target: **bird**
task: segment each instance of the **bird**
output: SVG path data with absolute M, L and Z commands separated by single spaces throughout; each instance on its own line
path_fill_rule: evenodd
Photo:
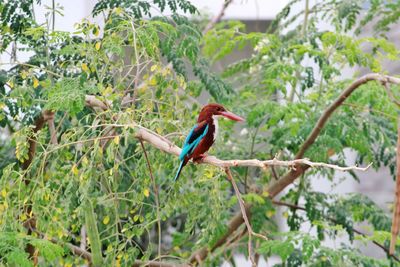
M 211 103 L 204 106 L 203 107 L 200 112 L 197 120 L 197 124 L 191 129 L 185 140 L 179 157 L 180 161 L 180 164 L 174 179 L 175 182 L 179 177 L 183 168 L 191 158 L 195 162 L 200 162 L 204 158 L 206 153 L 215 141 L 218 133 L 218 119 L 223 117 L 240 122 L 246 121 L 243 118 L 233 113 L 226 110 L 225 107 L 220 104 L 215 103 Z

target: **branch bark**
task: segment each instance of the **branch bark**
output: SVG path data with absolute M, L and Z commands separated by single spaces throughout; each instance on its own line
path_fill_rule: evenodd
M 400 79 L 390 76 L 373 73 L 365 75 L 351 83 L 342 93 L 323 113 L 317 122 L 315 126 L 308 137 L 299 150 L 295 157 L 297 159 L 302 158 L 309 147 L 313 144 L 328 120 L 337 108 L 341 106 L 346 99 L 358 88 L 362 85 L 370 81 L 378 81 L 384 83 L 400 84 Z M 301 165 L 295 169 L 297 170 L 292 170 L 283 177 L 269 188 L 269 192 L 272 198 L 280 192 L 287 186 L 290 184 L 309 168 L 309 166 Z
M 396 78 L 391 76 L 383 75 L 375 73 L 367 74 L 356 80 L 346 89 L 342 93 L 324 112 L 308 137 L 301 147 L 296 155 L 296 159 L 302 158 L 307 149 L 313 144 L 324 126 L 329 118 L 337 108 L 341 106 L 344 101 L 358 88 L 362 85 L 370 81 L 379 81 L 383 83 L 387 83 L 400 84 L 400 78 Z
M 56 130 L 54 122 L 54 112 L 49 110 L 45 110 L 43 113 L 44 119 L 47 121 L 49 129 L 50 135 L 50 142 L 54 145 L 58 144 Z
M 144 144 L 142 140 L 140 140 L 140 142 L 147 164 L 154 191 L 156 208 L 157 216 L 158 245 L 158 257 L 161 261 L 161 237 L 162 239 L 161 230 L 161 220 L 160 211 L 159 194 L 158 189 L 155 178 L 154 178 L 149 158 L 148 157 Z
M 225 171 L 227 175 L 228 179 L 231 182 L 238 200 L 239 205 L 244 222 L 245 222 L 248 233 L 248 250 L 249 258 L 251 262 L 253 267 L 257 265 L 254 259 L 252 245 L 252 239 L 253 231 L 251 225 L 247 216 L 247 211 L 246 211 L 244 202 L 242 198 L 239 190 L 229 168 L 226 168 Z
M 36 120 L 33 130 L 34 135 L 28 140 L 28 144 L 29 148 L 28 153 L 28 159 L 22 163 L 22 169 L 27 170 L 31 164 L 36 153 L 37 141 L 35 136 L 43 127 L 47 119 L 46 115 L 42 112 Z M 32 212 L 32 207 L 28 202 L 24 207 L 25 213 L 29 219 L 24 222 L 24 226 L 27 230 L 27 234 L 29 235 L 33 232 L 31 231 L 36 228 L 36 220 Z M 38 264 L 38 259 L 35 247 L 28 243 L 25 250 L 29 255 L 33 262 L 35 266 Z M 27 186 L 31 181 L 26 177 L 24 177 L 24 181 Z
M 393 212 L 393 216 L 391 230 L 391 237 L 389 254 L 392 255 L 394 254 L 397 237 L 399 232 L 400 222 L 400 115 L 398 115 L 398 133 L 396 157 L 397 157 L 396 162 L 397 167 L 396 165 L 397 170 L 396 175 L 396 188 L 394 205 Z
M 223 5 L 221 8 L 221 9 L 217 15 L 212 18 L 206 26 L 203 31 L 203 35 L 204 34 L 211 30 L 215 25 L 215 24 L 219 22 L 225 14 L 225 12 L 227 8 L 232 2 L 234 0 L 225 0 Z
M 371 165 L 370 163 L 367 167 L 349 166 L 345 167 L 319 162 L 313 162 L 308 159 L 299 159 L 288 161 L 277 160 L 276 158 L 269 160 L 248 159 L 244 160 L 225 160 L 219 159 L 213 156 L 207 156 L 199 163 L 203 164 L 207 164 L 222 168 L 242 166 L 258 167 L 266 170 L 268 166 L 280 166 L 292 168 L 298 168 L 295 166 L 304 165 L 310 167 L 320 167 L 331 168 L 336 170 L 345 171 L 353 170 L 366 171 Z M 131 128 L 140 127 L 140 128 L 135 135 L 135 137 L 141 140 L 148 142 L 156 148 L 167 153 L 172 154 L 178 156 L 180 155 L 181 149 L 175 145 L 165 138 L 143 127 L 134 124 L 129 126 L 133 127 Z M 119 127 L 125 127 L 130 125 L 113 125 Z

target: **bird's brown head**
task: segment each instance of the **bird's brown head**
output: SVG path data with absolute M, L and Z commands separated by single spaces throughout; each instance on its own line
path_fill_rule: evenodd
M 200 112 L 198 119 L 198 123 L 213 117 L 214 116 L 223 116 L 229 119 L 236 121 L 243 121 L 245 120 L 241 117 L 233 113 L 226 110 L 225 107 L 219 104 L 215 103 L 212 103 L 205 105 Z

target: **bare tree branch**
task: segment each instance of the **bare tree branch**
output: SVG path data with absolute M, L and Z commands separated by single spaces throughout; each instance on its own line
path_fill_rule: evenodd
M 397 159 L 396 166 L 397 170 L 396 175 L 396 188 L 394 205 L 393 212 L 391 231 L 391 237 L 389 254 L 392 255 L 394 254 L 397 237 L 399 232 L 400 222 L 400 114 L 398 117 L 398 131 L 397 148 L 396 155 Z
M 54 118 L 54 112 L 49 110 L 45 110 L 43 113 L 44 119 L 47 121 L 49 129 L 50 135 L 50 142 L 54 145 L 58 144 L 57 138 L 56 127 L 55 129 Z
M 82 249 L 86 249 L 87 243 L 87 239 L 86 228 L 84 224 L 81 228 L 80 234 L 81 238 L 80 243 L 80 248 Z
M 252 244 L 252 237 L 253 235 L 267 240 L 265 236 L 255 233 L 252 228 L 248 218 L 247 213 L 244 202 L 241 196 L 240 192 L 234 179 L 232 175 L 229 167 L 224 168 L 228 178 L 231 182 L 238 200 L 239 205 L 244 222 L 245 222 L 248 233 L 248 250 L 249 258 L 251 262 L 253 267 L 257 266 L 256 262 L 254 258 Z
M 253 267 L 257 265 L 256 264 L 253 256 L 252 241 L 252 235 L 253 231 L 247 216 L 247 212 L 245 208 L 243 199 L 242 198 L 239 190 L 233 177 L 232 176 L 230 169 L 227 167 L 225 170 L 226 173 L 228 178 L 232 184 L 233 187 L 238 201 L 241 212 L 244 222 L 245 222 L 248 233 L 248 256 L 251 262 Z
M 400 78 L 397 78 L 390 76 L 373 73 L 365 75 L 351 83 L 342 93 L 324 112 L 319 119 L 317 123 L 308 137 L 299 150 L 295 157 L 297 159 L 302 158 L 307 149 L 313 144 L 328 120 L 335 110 L 342 105 L 345 100 L 358 88 L 362 85 L 367 83 L 370 81 L 378 81 L 386 83 L 400 84 Z M 290 184 L 298 177 L 307 170 L 310 166 L 299 165 L 294 171 L 293 169 L 282 178 L 270 186 L 269 191 L 271 197 L 273 197 L 283 190 L 287 186 Z
M 86 106 L 88 106 L 94 108 L 99 108 L 103 110 L 107 110 L 109 107 L 109 105 L 102 101 L 96 98 L 96 96 L 92 95 L 86 95 L 85 98 L 85 102 Z
M 312 162 L 308 159 L 298 159 L 290 161 L 284 161 L 275 159 L 269 160 L 248 159 L 244 160 L 222 160 L 217 158 L 213 156 L 207 156 L 199 163 L 203 163 L 223 168 L 241 166 L 246 166 L 257 167 L 265 169 L 269 166 L 280 166 L 293 168 L 299 165 L 305 165 L 311 167 L 320 167 L 331 168 L 336 170 L 345 171 L 353 170 L 366 171 L 371 165 L 371 164 L 365 167 L 351 166 L 347 167 L 343 167 L 331 164 L 324 163 L 318 162 Z M 159 135 L 154 133 L 143 127 L 140 128 L 135 135 L 138 139 L 145 141 L 149 143 L 158 149 L 170 154 L 180 155 L 181 149 L 169 141 L 167 142 L 164 138 Z M 114 125 L 120 127 L 125 127 L 130 125 Z M 130 127 L 138 127 L 138 126 L 134 124 Z
M 400 84 L 400 79 L 394 77 L 373 73 L 363 76 L 355 81 L 346 89 L 342 93 L 324 112 L 308 137 L 301 147 L 296 155 L 296 159 L 303 157 L 305 152 L 315 141 L 325 124 L 329 118 L 338 107 L 341 106 L 344 101 L 358 88 L 362 85 L 370 81 L 380 81 L 385 83 L 389 83 Z
M 396 98 L 390 88 L 389 84 L 386 82 L 382 82 L 383 85 L 386 91 L 392 102 L 396 104 L 399 108 L 400 106 L 400 101 L 396 99 Z
M 36 153 L 37 142 L 35 134 L 39 132 L 43 128 L 46 121 L 46 117 L 44 113 L 41 113 L 37 119 L 36 118 L 35 124 L 33 130 L 34 135 L 28 140 L 28 148 L 29 146 L 28 155 L 28 159 L 22 163 L 22 169 L 27 170 L 30 166 L 33 160 Z M 28 234 L 32 234 L 32 229 L 36 229 L 36 219 L 32 213 L 32 206 L 28 201 L 24 207 L 25 214 L 27 214 L 30 219 L 24 222 L 24 226 L 27 230 Z M 36 266 L 38 262 L 37 251 L 31 243 L 27 244 L 25 249 L 29 256 L 32 260 L 34 265 Z M 24 176 L 24 181 L 27 186 L 30 182 L 30 179 Z
M 149 171 L 152 182 L 155 198 L 156 207 L 157 217 L 158 237 L 158 258 L 161 259 L 161 223 L 160 208 L 159 197 L 158 188 L 152 171 L 150 162 L 144 144 L 142 140 L 140 140 L 140 143 L 145 156 L 145 157 Z
M 141 261 L 135 261 L 135 262 L 132 267 L 188 267 L 191 265 L 181 264 L 168 263 L 164 262 L 152 261 L 147 262 Z
M 217 15 L 212 18 L 206 26 L 203 31 L 203 35 L 204 34 L 211 30 L 215 25 L 216 24 L 220 21 L 225 14 L 225 12 L 227 8 L 232 2 L 234 0 L 225 0 L 223 5 L 221 8 L 221 9 Z

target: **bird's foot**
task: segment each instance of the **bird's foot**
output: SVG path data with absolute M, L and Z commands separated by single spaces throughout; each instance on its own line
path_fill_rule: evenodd
M 201 154 L 199 155 L 194 158 L 193 157 L 193 162 L 196 163 L 201 163 L 206 156 L 205 154 Z

